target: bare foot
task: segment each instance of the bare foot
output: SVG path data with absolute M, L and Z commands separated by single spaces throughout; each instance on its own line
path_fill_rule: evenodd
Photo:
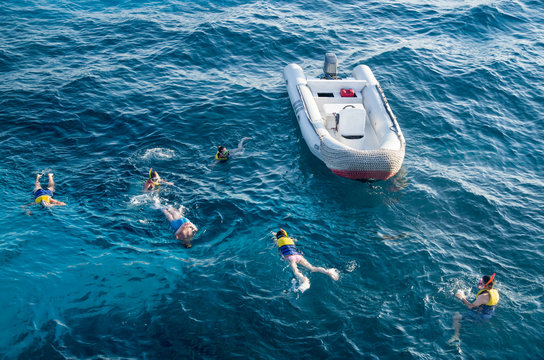
M 448 341 L 449 344 L 451 344 L 455 342 L 460 342 L 459 336 L 457 335 L 455 335 L 451 337 Z
M 300 284 L 300 285 L 297 290 L 301 292 L 302 293 L 309 289 L 310 287 L 310 281 L 307 279 Z
M 44 174 L 37 174 L 36 179 L 39 180 L 43 175 Z
M 328 275 L 334 280 L 337 281 L 339 278 L 339 272 L 338 270 L 334 268 L 331 268 L 327 270 Z

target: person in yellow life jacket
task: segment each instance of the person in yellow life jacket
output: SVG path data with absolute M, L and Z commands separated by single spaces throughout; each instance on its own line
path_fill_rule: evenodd
M 33 191 L 34 199 L 34 203 L 37 204 L 48 207 L 49 206 L 62 206 L 66 205 L 65 203 L 57 200 L 53 199 L 53 194 L 55 191 L 55 184 L 53 179 L 54 175 L 53 173 L 48 173 L 48 185 L 47 189 L 42 189 L 40 182 L 41 174 L 36 175 L 35 186 Z
M 215 160 L 222 161 L 227 161 L 229 157 L 229 151 L 223 146 L 218 146 L 217 148 L 217 152 L 215 156 Z
M 484 321 L 488 320 L 493 316 L 495 308 L 499 301 L 499 294 L 497 290 L 493 288 L 495 283 L 494 280 L 496 274 L 494 273 L 490 276 L 483 276 L 478 285 L 479 292 L 477 292 L 475 301 L 471 303 L 467 301 L 464 295 L 460 290 L 454 295 L 458 298 L 471 310 L 465 317 L 458 312 L 456 312 L 453 318 L 453 324 L 455 331 L 454 335 L 450 340 L 450 342 L 459 339 L 460 325 L 460 320 L 465 319 L 476 321 Z
M 284 260 L 288 261 L 290 268 L 297 279 L 299 283 L 299 291 L 303 292 L 310 287 L 310 281 L 298 268 L 298 263 L 313 272 L 319 272 L 330 276 L 334 281 L 338 280 L 339 276 L 338 270 L 333 268 L 326 269 L 322 267 L 316 267 L 312 265 L 303 257 L 301 252 L 296 247 L 292 238 L 288 237 L 286 231 L 281 228 L 276 234 L 276 244 L 280 253 Z
M 156 171 L 151 171 L 154 169 L 150 167 L 149 172 L 149 179 L 145 182 L 143 190 L 146 191 L 157 190 L 159 189 L 161 184 L 172 185 L 173 185 L 173 183 L 163 180 Z

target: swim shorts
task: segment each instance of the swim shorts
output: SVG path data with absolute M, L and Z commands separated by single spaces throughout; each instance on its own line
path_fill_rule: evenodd
M 183 217 L 180 218 L 175 220 L 174 220 L 170 223 L 171 227 L 175 233 L 183 224 L 190 222 L 187 218 Z
M 485 313 L 481 312 L 476 309 L 474 310 L 470 310 L 463 314 L 463 320 L 471 322 L 483 322 L 487 321 L 492 318 L 493 313 Z
M 301 255 L 296 254 L 294 255 L 288 255 L 284 257 L 286 259 L 284 260 L 293 261 L 293 260 L 298 264 L 303 258 L 303 256 Z
M 51 190 L 37 189 L 39 190 L 35 191 L 33 195 L 34 195 L 35 199 L 39 197 L 44 195 L 47 196 L 51 197 L 53 196 L 53 192 Z

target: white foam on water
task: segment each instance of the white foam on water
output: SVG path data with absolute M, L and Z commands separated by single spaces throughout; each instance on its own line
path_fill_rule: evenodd
M 130 204 L 135 206 L 147 203 L 151 200 L 151 196 L 148 194 L 141 194 L 139 195 L 135 195 L 130 198 Z
M 302 282 L 304 283 L 299 284 L 297 280 L 294 277 L 291 281 L 291 285 L 290 290 L 292 292 L 298 292 L 302 293 L 309 289 L 311 284 L 309 280 Z
M 358 267 L 358 264 L 356 260 L 352 260 L 348 262 L 346 266 L 346 271 L 351 273 L 352 272 Z
M 162 148 L 153 148 L 151 149 L 147 149 L 143 155 L 140 157 L 143 159 L 170 159 L 174 157 L 175 157 L 175 151 L 170 149 Z

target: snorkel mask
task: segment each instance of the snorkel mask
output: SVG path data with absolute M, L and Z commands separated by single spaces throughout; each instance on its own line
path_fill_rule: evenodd
M 148 181 L 154 185 L 159 185 L 159 179 L 160 179 L 158 175 L 154 177 L 152 175 L 152 168 L 150 168 L 149 171 L 149 179 Z
M 479 280 L 478 287 L 480 289 L 482 289 L 486 287 L 493 281 L 496 274 L 497 273 L 492 273 L 494 274 L 490 277 L 489 281 L 486 282 L 484 286 L 483 279 L 483 278 Z

